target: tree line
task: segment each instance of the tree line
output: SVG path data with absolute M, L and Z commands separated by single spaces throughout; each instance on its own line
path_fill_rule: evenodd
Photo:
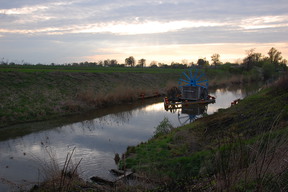
M 111 59 L 113 60 L 107 59 L 102 61 L 94 62 L 89 62 L 87 61 L 78 63 L 74 63 L 58 64 L 52 63 L 49 65 L 66 66 L 77 66 L 94 67 L 98 66 L 103 67 L 135 67 L 166 68 L 186 68 L 194 66 L 203 67 L 215 67 L 223 65 L 220 59 L 220 54 L 214 53 L 211 57 L 211 63 L 205 58 L 199 58 L 196 63 L 190 62 L 184 59 L 181 63 L 172 61 L 170 65 L 163 63 L 159 63 L 156 61 L 152 61 L 147 67 L 146 59 L 143 58 L 137 61 L 133 56 L 126 58 L 124 64 L 119 64 L 116 59 Z M 267 57 L 261 53 L 255 52 L 255 48 L 246 51 L 247 56 L 243 59 L 242 63 L 233 63 L 227 62 L 223 64 L 236 66 L 241 67 L 245 70 L 249 71 L 255 67 L 261 67 L 266 70 L 282 70 L 287 71 L 287 60 L 282 57 L 281 52 L 276 49 L 277 48 L 272 47 L 267 53 Z M 13 62 L 4 61 L 3 57 L 0 65 L 33 65 L 25 62 L 24 61 L 20 64 Z M 39 63 L 38 65 L 44 65 Z

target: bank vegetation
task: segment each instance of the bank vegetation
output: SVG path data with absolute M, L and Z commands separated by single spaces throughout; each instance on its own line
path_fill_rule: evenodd
M 287 191 L 288 189 L 288 115 L 288 74 L 274 83 L 265 87 L 257 93 L 248 97 L 227 109 L 220 110 L 214 114 L 201 118 L 190 124 L 177 128 L 171 129 L 171 125 L 164 119 L 156 129 L 156 135 L 148 141 L 137 146 L 129 146 L 122 160 L 122 168 L 128 168 L 152 181 L 158 181 L 160 184 L 151 191 L 248 191 Z

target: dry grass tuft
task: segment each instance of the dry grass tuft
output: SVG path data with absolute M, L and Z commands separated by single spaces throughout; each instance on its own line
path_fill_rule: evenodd
M 39 185 L 35 185 L 31 190 L 31 192 L 39 192 L 37 191 L 46 192 L 51 192 L 53 191 L 58 192 L 79 191 L 79 187 L 85 183 L 79 176 L 77 172 L 77 170 L 80 164 L 82 159 L 77 163 L 75 165 L 72 161 L 72 158 L 75 151 L 75 147 L 71 152 L 69 152 L 66 156 L 65 162 L 62 169 L 61 169 L 59 164 L 58 163 L 56 158 L 56 154 L 48 147 L 45 147 L 48 157 L 49 155 L 49 161 L 45 160 L 41 162 L 41 166 L 42 168 L 41 173 L 44 177 L 44 182 L 43 182 Z
M 91 89 L 93 88 L 86 90 L 82 90 L 77 93 L 75 99 L 76 101 L 68 103 L 68 105 L 73 111 L 75 107 L 75 103 L 77 100 L 83 102 L 85 105 L 89 106 L 93 106 L 93 108 L 101 107 L 109 105 L 118 104 L 125 102 L 129 102 L 133 101 L 137 99 L 138 91 L 128 86 L 123 85 L 119 85 L 105 93 L 105 91 L 98 91 Z

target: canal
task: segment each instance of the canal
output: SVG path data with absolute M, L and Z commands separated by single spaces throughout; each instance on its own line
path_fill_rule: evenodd
M 136 145 L 147 140 L 152 137 L 156 127 L 164 118 L 168 118 L 172 125 L 176 127 L 192 122 L 196 119 L 201 117 L 205 114 L 212 114 L 221 108 L 226 108 L 230 106 L 232 101 L 243 98 L 257 90 L 259 86 L 255 86 L 247 88 L 232 87 L 225 89 L 217 89 L 210 91 L 210 95 L 216 96 L 216 103 L 207 105 L 195 106 L 189 109 L 165 110 L 163 103 L 163 98 L 158 98 L 141 101 L 123 105 L 114 106 L 100 110 L 94 111 L 81 115 L 67 117 L 48 121 L 22 124 L 0 129 L 0 191 L 10 191 L 13 189 L 29 187 L 40 182 L 48 175 L 51 168 L 63 167 L 67 154 L 76 148 L 72 159 L 74 163 L 81 161 L 78 171 L 81 177 L 87 180 L 93 176 L 100 176 L 107 179 L 113 178 L 109 170 L 117 167 L 114 161 L 114 155 L 117 153 L 121 154 L 125 152 L 127 146 Z

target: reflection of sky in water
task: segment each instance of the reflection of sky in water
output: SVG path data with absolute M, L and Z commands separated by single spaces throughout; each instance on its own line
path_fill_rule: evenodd
M 40 132 L 36 132 L 19 138 L 0 142 L 0 177 L 18 183 L 25 183 L 23 180 L 38 182 L 39 178 L 38 171 L 39 167 L 49 160 L 49 154 L 54 156 L 60 165 L 64 164 L 67 153 L 72 151 L 75 146 L 74 162 L 78 162 L 82 158 L 80 166 L 80 174 L 87 179 L 95 175 L 109 178 L 110 176 L 108 171 L 112 168 L 116 168 L 113 158 L 115 153 L 124 153 L 128 145 L 136 145 L 143 141 L 147 141 L 152 136 L 156 126 L 166 117 L 170 120 L 174 127 L 180 126 L 182 120 L 181 117 L 185 118 L 185 114 L 181 114 L 181 109 L 173 113 L 164 110 L 163 102 L 154 103 L 133 110 L 106 115 L 99 118 L 84 121 L 71 124 Z M 230 92 L 221 90 L 217 90 L 210 94 L 216 97 L 216 103 L 208 106 L 207 114 L 211 114 L 221 108 L 225 108 L 229 107 L 232 101 L 239 98 L 244 98 L 241 90 Z M 0 183 L 0 191 L 5 191 L 7 186 Z
M 234 91 L 228 91 L 221 89 L 217 89 L 215 92 L 211 93 L 211 95 L 216 97 L 216 101 L 214 104 L 210 104 L 208 107 L 207 114 L 211 114 L 215 112 L 220 108 L 227 108 L 231 106 L 231 102 L 232 102 L 237 99 L 242 99 L 246 96 L 245 95 L 240 88 Z

